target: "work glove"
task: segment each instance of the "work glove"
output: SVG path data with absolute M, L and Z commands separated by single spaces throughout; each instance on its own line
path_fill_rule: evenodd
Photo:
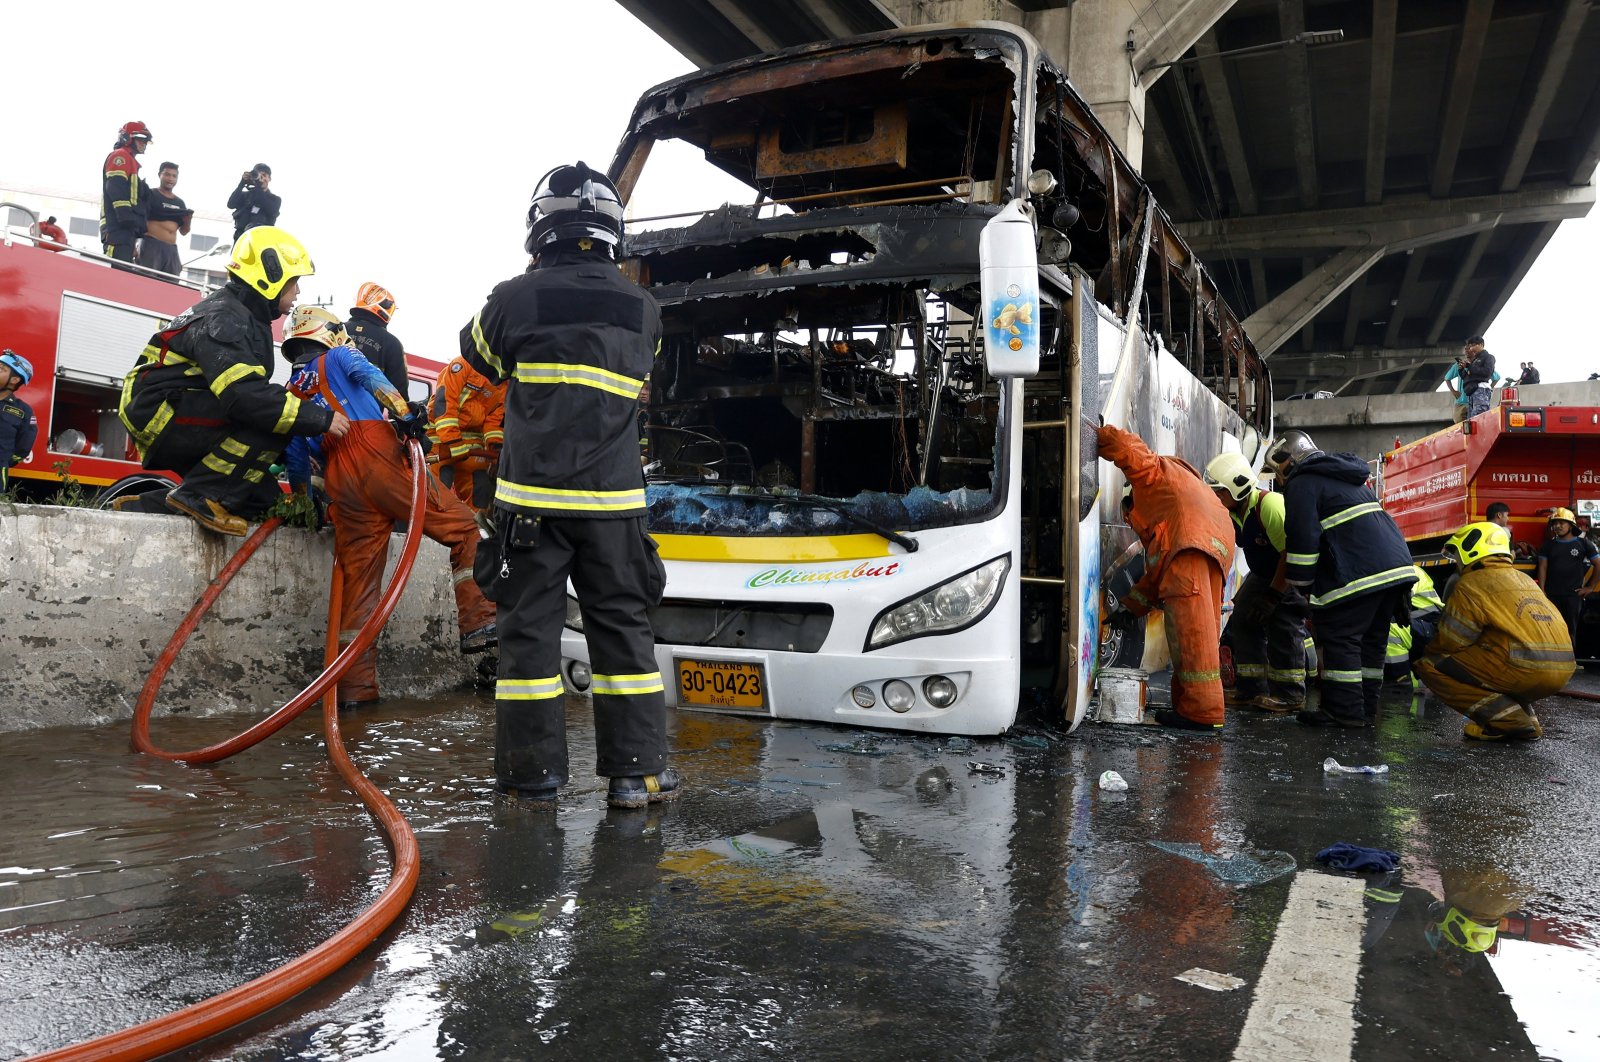
M 1135 618 L 1131 610 L 1119 604 L 1105 619 L 1105 625 L 1112 627 L 1125 627 L 1130 625 Z
M 1238 609 L 1241 620 L 1253 625 L 1264 623 L 1271 617 L 1284 600 L 1284 593 L 1267 586 Z

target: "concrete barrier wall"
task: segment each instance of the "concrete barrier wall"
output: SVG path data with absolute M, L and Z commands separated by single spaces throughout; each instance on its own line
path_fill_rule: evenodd
M 0 732 L 62 725 L 85 726 L 129 718 L 148 671 L 185 614 L 242 541 L 205 532 L 186 517 L 23 505 L 0 508 Z M 182 652 L 166 681 L 154 715 L 250 712 L 262 715 L 286 701 L 320 673 L 333 549 L 332 534 L 280 528 L 235 578 Z M 461 657 L 447 549 L 425 540 L 404 594 L 379 641 L 379 683 L 385 696 L 423 696 L 470 684 L 474 658 Z M 394 537 L 390 552 L 392 572 L 401 539 Z
M 1369 460 L 1394 447 L 1396 437 L 1405 445 L 1452 424 L 1453 398 L 1446 391 L 1275 402 L 1275 429 L 1280 432 L 1294 427 L 1308 432 L 1325 451 L 1349 451 Z M 1524 386 L 1519 388 L 1519 402 L 1524 405 L 1600 406 L 1600 380 Z

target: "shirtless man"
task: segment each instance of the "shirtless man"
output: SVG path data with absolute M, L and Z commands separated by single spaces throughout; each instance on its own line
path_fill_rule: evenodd
M 159 186 L 150 197 L 147 204 L 148 214 L 145 235 L 140 245 L 138 263 L 144 267 L 178 276 L 182 267 L 176 245 L 177 236 L 190 234 L 193 213 L 173 191 L 178 177 L 177 163 L 161 162 L 159 170 Z

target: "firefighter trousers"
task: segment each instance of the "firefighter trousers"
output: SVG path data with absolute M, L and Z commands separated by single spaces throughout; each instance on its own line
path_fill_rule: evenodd
M 1321 656 L 1321 708 L 1329 714 L 1350 721 L 1376 719 L 1382 687 L 1390 624 L 1408 601 L 1409 585 L 1399 588 L 1386 588 L 1342 600 L 1334 604 L 1312 608 L 1312 615 Z
M 1266 693 L 1285 702 L 1298 703 L 1305 699 L 1305 643 L 1308 605 L 1303 594 L 1290 586 L 1271 614 L 1261 621 L 1253 622 L 1244 618 L 1261 596 L 1270 592 L 1271 578 L 1252 571 L 1234 595 L 1234 611 L 1228 625 L 1227 639 L 1232 648 L 1237 673 L 1236 694 L 1244 700 Z
M 561 669 L 561 634 L 566 613 L 566 586 L 570 577 L 578 601 L 591 662 L 597 774 L 616 778 L 656 774 L 666 766 L 666 719 L 664 688 L 654 655 L 654 637 L 646 610 L 661 599 L 665 572 L 641 518 L 601 519 L 517 516 L 499 509 L 495 515 L 502 524 L 502 567 L 492 593 L 498 605 L 499 665 L 496 693 L 495 773 L 501 787 L 531 789 L 563 784 L 570 778 Z
M 1224 697 L 1220 673 L 1220 623 L 1224 573 L 1215 559 L 1198 550 L 1182 550 L 1171 558 L 1157 585 L 1164 617 L 1164 626 L 1172 667 L 1172 694 L 1175 711 L 1192 722 L 1213 725 L 1224 722 Z
M 216 502 L 229 512 L 247 519 L 258 517 L 274 504 L 282 492 L 271 469 L 292 437 L 228 422 L 222 404 L 208 391 L 182 391 L 168 399 L 173 415 L 143 454 L 143 467 L 150 470 L 170 470 L 181 477 L 183 493 Z
M 1430 653 L 1416 662 L 1415 671 L 1438 700 L 1486 730 L 1510 734 L 1537 734 L 1539 725 L 1531 707 L 1535 700 L 1560 692 L 1573 672 L 1562 670 L 1528 674 L 1512 667 L 1506 658 L 1473 645 L 1453 654 Z M 1479 676 L 1495 676 L 1490 680 Z
M 438 473 L 440 480 L 451 489 L 462 502 L 478 512 L 492 504 L 497 482 L 495 462 L 486 457 L 470 455 L 452 463 L 439 463 Z
M 412 479 L 403 447 L 388 421 L 354 421 L 343 439 L 325 441 L 326 465 L 324 481 L 334 525 L 336 558 L 345 575 L 339 637 L 341 647 L 350 643 L 376 608 L 394 523 L 408 520 Z M 463 635 L 495 621 L 495 611 L 471 577 L 479 539 L 473 514 L 429 474 L 422 531 L 429 538 L 449 548 L 458 625 Z M 338 682 L 340 702 L 377 700 L 376 646 L 361 656 Z

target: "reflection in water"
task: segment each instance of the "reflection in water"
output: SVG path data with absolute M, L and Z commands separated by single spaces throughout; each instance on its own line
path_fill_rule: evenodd
M 269 1059 L 628 1057 L 700 1059 L 974 1057 L 1230 1058 L 1251 991 L 1212 995 L 1174 978 L 1194 966 L 1254 980 L 1281 916 L 1287 878 L 1241 889 L 1148 844 L 1161 839 L 1220 853 L 1271 847 L 1306 858 L 1339 836 L 1413 850 L 1449 851 L 1458 822 L 1468 842 L 1516 836 L 1503 821 L 1432 799 L 1457 788 L 1458 764 L 1397 743 L 1385 753 L 1395 777 L 1381 788 L 1324 785 L 1318 736 L 1265 723 L 1219 740 L 1116 728 L 1051 740 L 950 742 L 704 715 L 673 716 L 675 759 L 692 786 L 688 800 L 646 812 L 607 811 L 602 780 L 577 778 L 557 813 L 535 813 L 490 799 L 488 704 L 467 699 L 435 706 L 395 703 L 348 726 L 351 751 L 412 817 L 423 852 L 423 874 L 410 912 L 379 946 L 273 1018 L 188 1058 Z M 125 729 L 14 736 L 0 799 L 0 999 L 0 1061 L 123 1026 L 244 981 L 325 938 L 382 886 L 388 857 L 370 821 L 322 763 L 321 741 L 307 727 L 214 769 L 196 770 L 128 754 Z M 1373 884 L 1394 902 L 1373 902 L 1361 986 L 1359 1059 L 1536 1056 L 1578 1057 L 1560 1022 L 1593 1040 L 1596 949 L 1588 937 L 1554 930 L 1549 897 L 1444 870 L 1430 892 L 1410 877 Z M 1452 966 L 1429 945 L 1429 927 L 1471 928 L 1443 917 L 1452 906 L 1495 933 L 1494 945 Z M 592 756 L 587 709 L 577 704 L 568 725 L 575 763 Z M 165 722 L 175 741 L 215 739 L 218 720 Z M 1093 782 L 1107 768 L 1130 779 L 1128 793 L 1101 793 Z M 1383 740 L 1403 744 L 1429 720 L 1399 719 Z M 973 774 L 968 760 L 1003 766 L 1004 774 Z

